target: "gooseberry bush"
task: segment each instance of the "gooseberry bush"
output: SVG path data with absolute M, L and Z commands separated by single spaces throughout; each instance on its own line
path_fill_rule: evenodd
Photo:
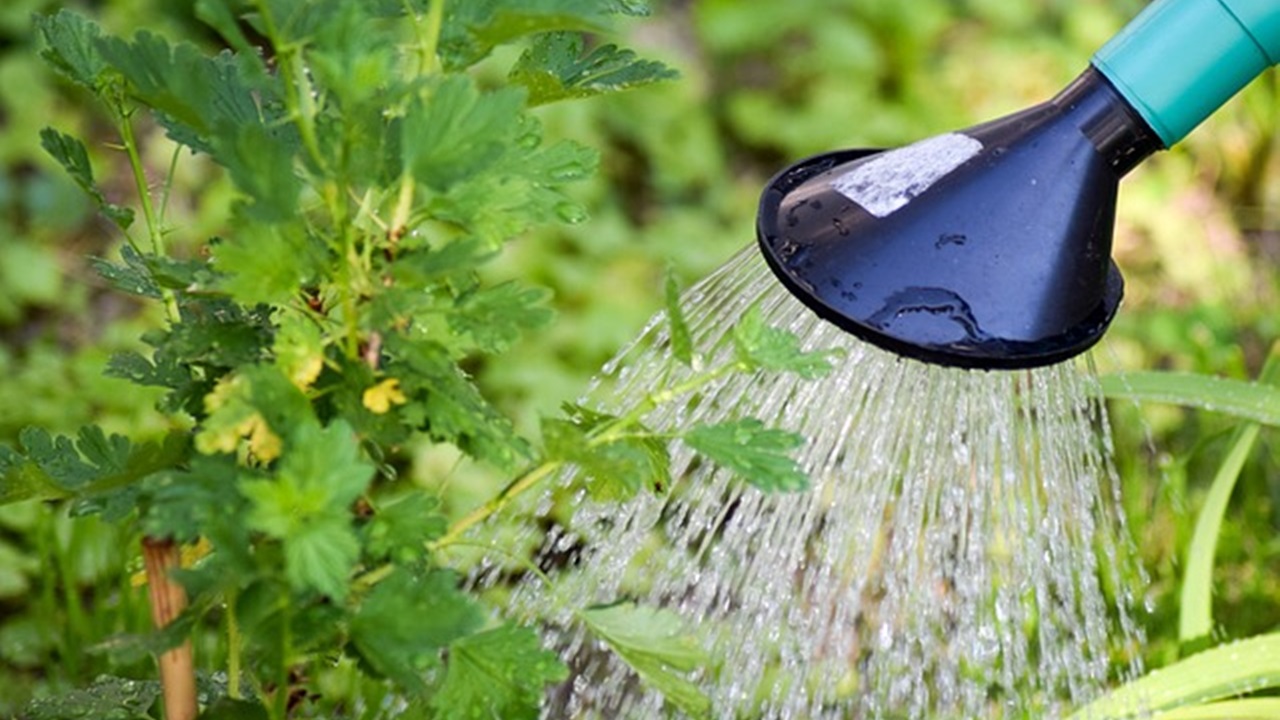
M 705 368 L 688 387 L 659 389 L 632 412 L 610 417 L 568 404 L 562 416 L 544 420 L 539 438 L 523 437 L 473 381 L 465 367 L 481 358 L 496 363 L 520 336 L 542 330 L 554 319 L 549 292 L 514 281 L 493 283 L 480 271 L 509 240 L 540 224 L 580 221 L 585 213 L 563 189 L 595 171 L 596 153 L 571 140 L 546 138 L 533 108 L 670 79 L 673 71 L 599 39 L 619 16 L 644 12 L 630 0 L 197 0 L 197 14 L 222 40 L 217 54 L 143 30 L 130 38 L 111 36 L 86 17 L 65 11 L 35 19 L 46 62 L 104 110 L 132 176 L 134 200 L 122 201 L 97 181 L 86 141 L 50 127 L 40 141 L 123 237 L 119 259 L 94 259 L 94 267 L 117 291 L 163 308 L 164 325 L 142 338 L 150 351 L 117 353 L 105 369 L 108 375 L 165 391 L 158 407 L 172 429 L 162 440 L 111 435 L 92 425 L 71 438 L 28 427 L 14 447 L 0 447 L 0 503 L 36 499 L 139 528 L 156 632 L 137 641 L 161 660 L 158 681 L 103 677 L 92 687 L 32 704 L 29 717 L 106 716 L 188 718 L 384 717 L 535 718 L 545 689 L 569 672 L 532 626 L 504 618 L 497 600 L 466 587 L 445 552 L 521 494 L 579 468 L 572 479 L 593 497 L 623 500 L 638 493 L 668 491 L 668 445 L 680 441 L 765 490 L 802 488 L 806 479 L 787 454 L 801 439 L 748 418 L 661 436 L 643 426 L 647 411 L 728 372 L 819 372 L 825 357 L 801 352 L 795 338 L 747 314 L 735 331 L 736 353 L 726 365 Z M 686 674 L 704 660 L 674 619 L 658 609 L 624 604 L 582 610 L 593 632 L 686 713 L 702 714 L 708 705 Z M 450 513 L 434 491 L 402 478 L 408 446 L 445 444 L 508 475 L 509 485 L 468 513 Z M 238 195 L 219 238 L 189 238 L 166 214 L 170 178 L 191 155 L 205 156 L 228 176 Z M 144 129 L 157 126 L 178 146 L 165 177 L 144 162 Z M 672 361 L 698 363 L 671 288 Z M 213 626 L 220 635 L 217 658 L 192 657 L 190 637 Z M 475 69 L 505 45 L 519 46 L 504 77 Z M 337 695 L 315 679 L 332 667 L 346 670 L 347 686 Z

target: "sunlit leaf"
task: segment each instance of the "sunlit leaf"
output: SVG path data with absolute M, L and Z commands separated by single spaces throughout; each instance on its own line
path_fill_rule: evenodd
M 1221 413 L 1271 426 L 1280 426 L 1280 389 L 1246 381 L 1190 373 L 1159 371 L 1134 371 L 1104 375 L 1100 379 L 1103 392 L 1109 398 L 1181 405 L 1208 411 Z
M 717 464 L 737 474 L 750 484 L 764 491 L 797 491 L 807 489 L 810 480 L 789 453 L 803 446 L 804 438 L 792 432 L 766 427 L 759 419 L 747 418 L 713 425 L 698 426 L 684 434 L 683 439 L 691 447 Z
M 559 662 L 555 654 L 542 648 L 538 635 L 530 628 L 509 624 L 461 638 L 449 644 L 448 663 L 443 682 L 432 702 L 439 720 L 475 720 L 479 718 L 502 718 L 506 720 L 533 720 L 539 716 L 539 708 L 545 685 L 567 678 L 567 668 Z
M 600 45 L 584 53 L 585 43 L 582 34 L 573 32 L 543 33 L 520 57 L 510 74 L 510 79 L 526 88 L 529 93 L 528 104 L 534 106 L 569 99 L 575 99 L 633 88 L 678 77 L 675 71 L 659 62 L 640 59 L 633 51 L 621 49 L 612 44 Z
M 1068 720 L 1135 720 L 1139 718 L 1159 717 L 1158 712 L 1205 703 L 1245 693 L 1280 687 L 1280 634 L 1270 634 L 1230 643 L 1197 654 L 1123 685 L 1075 712 Z
M 831 370 L 832 351 L 815 351 L 807 352 L 801 349 L 799 338 L 791 332 L 770 326 L 765 322 L 759 304 L 752 306 L 738 321 L 733 330 L 732 335 L 739 361 L 751 368 L 777 372 L 790 372 L 806 379 L 821 377 Z
M 680 297 L 678 284 L 672 271 L 668 269 L 664 285 L 665 295 L 665 307 L 671 341 L 671 353 L 680 362 L 687 366 L 692 366 L 694 353 L 692 338 L 680 302 Z
M 614 605 L 590 608 L 580 611 L 578 615 L 592 632 L 607 644 L 649 685 L 661 693 L 671 703 L 694 718 L 709 717 L 711 708 L 710 700 L 690 678 L 688 674 L 709 662 L 707 653 L 684 627 L 679 616 L 668 610 L 631 603 L 619 603 Z

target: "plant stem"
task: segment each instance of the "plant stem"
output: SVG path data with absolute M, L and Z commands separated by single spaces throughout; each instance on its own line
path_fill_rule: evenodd
M 71 534 L 68 535 L 68 546 L 64 548 L 58 537 L 57 526 L 57 519 L 48 528 L 49 544 L 56 562 L 58 573 L 61 577 L 60 585 L 66 614 L 63 650 L 66 654 L 67 673 L 72 677 L 78 677 L 82 669 L 82 641 L 85 636 L 85 619 L 72 562 Z M 52 583 L 50 587 L 50 599 L 52 599 Z M 57 603 L 50 603 L 50 607 L 56 607 Z M 56 627 L 63 623 L 59 622 L 52 625 Z
M 120 112 L 120 132 L 130 165 L 147 229 L 152 251 L 156 255 L 164 255 L 164 240 L 154 208 L 150 192 L 150 188 L 140 156 L 130 114 L 126 112 Z
M 128 157 L 144 218 L 153 254 L 159 257 L 165 254 L 165 242 L 161 219 L 156 213 L 152 201 L 150 188 L 138 149 L 138 145 L 132 125 L 131 115 L 125 108 L 118 108 L 120 134 Z M 180 312 L 176 296 L 173 290 L 166 288 L 161 291 L 167 315 L 172 322 L 180 321 Z M 168 190 L 165 191 L 165 204 L 167 205 Z M 171 182 L 172 170 L 171 167 L 169 182 Z M 176 153 L 173 160 L 176 165 Z
M 241 666 L 242 638 L 236 616 L 237 609 L 238 589 L 233 586 L 226 594 L 227 631 L 228 653 L 228 696 L 232 699 L 237 700 L 242 698 L 241 685 Z
M 414 26 L 418 31 L 419 39 L 419 74 L 432 74 L 439 71 L 438 45 L 443 23 L 443 15 L 445 0 L 432 0 L 428 8 L 425 29 L 414 15 Z
M 536 485 L 552 473 L 564 465 L 563 461 L 555 460 L 546 462 L 534 468 L 515 480 L 503 489 L 499 494 L 475 509 L 451 525 L 445 535 L 430 544 L 430 549 L 437 550 L 453 544 L 468 530 L 504 508 L 514 499 Z
M 148 583 L 153 624 L 158 629 L 163 629 L 175 620 L 185 609 L 187 602 L 186 591 L 169 577 L 169 572 L 181 565 L 180 549 L 174 540 L 145 537 L 142 542 L 143 555 Z M 163 693 L 165 720 L 194 720 L 198 712 L 192 648 L 190 641 L 186 640 L 178 647 L 162 653 L 158 659 Z
M 281 646 L 280 665 L 278 669 L 277 684 L 271 706 L 273 720 L 286 720 L 288 713 L 288 701 L 290 693 L 291 678 L 290 673 L 291 645 L 291 618 L 289 614 L 289 607 L 287 599 L 281 608 Z
M 276 52 L 281 77 L 285 83 L 283 98 L 288 116 L 293 120 L 308 156 L 323 175 L 326 165 L 317 136 L 315 124 L 316 106 L 310 91 L 310 86 L 305 67 L 297 61 L 300 54 L 299 46 L 284 42 L 271 11 L 269 2 L 258 0 L 255 4 L 262 20 L 265 33 Z

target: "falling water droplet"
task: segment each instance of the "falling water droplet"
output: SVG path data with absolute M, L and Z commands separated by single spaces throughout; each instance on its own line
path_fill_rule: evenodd
M 1117 587 L 1134 558 L 1116 535 L 1123 522 L 1111 490 L 1118 482 L 1094 423 L 1106 414 L 1086 369 L 1071 363 L 1018 373 L 974 372 L 914 363 L 860 342 L 813 315 L 779 285 L 758 255 L 751 250 L 696 287 L 698 302 L 685 305 L 689 331 L 710 368 L 732 359 L 731 327 L 746 307 L 759 306 L 769 324 L 793 331 L 807 348 L 839 347 L 844 356 L 828 376 L 808 383 L 787 375 L 731 376 L 647 414 L 644 425 L 656 432 L 676 433 L 692 425 L 751 416 L 808 438 L 796 459 L 813 480 L 808 492 L 764 494 L 677 445 L 671 451 L 673 487 L 665 497 L 641 494 L 621 506 L 590 501 L 579 492 L 570 517 L 558 517 L 580 560 L 558 571 L 553 585 L 531 581 L 516 587 L 513 612 L 547 617 L 551 641 L 588 682 L 570 681 L 549 700 L 546 717 L 662 717 L 664 701 L 616 657 L 597 648 L 574 619 L 574 608 L 628 598 L 676 612 L 702 638 L 723 669 L 696 678 L 720 717 L 761 716 L 782 720 L 905 717 L 1055 717 L 1095 695 L 1106 681 L 1111 640 L 1134 645 L 1138 630 L 1127 600 L 1110 605 L 1102 587 Z M 583 402 L 614 414 L 641 403 L 658 387 L 677 387 L 695 372 L 667 357 L 667 324 L 656 323 L 608 367 L 631 369 L 600 379 Z

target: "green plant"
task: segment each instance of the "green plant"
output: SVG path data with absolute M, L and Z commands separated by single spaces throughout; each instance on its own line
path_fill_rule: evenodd
M 608 0 L 315 2 L 200 0 L 195 9 L 229 48 L 214 55 L 145 31 L 125 40 L 68 11 L 37 19 L 46 59 L 61 75 L 102 103 L 137 190 L 135 207 L 107 198 L 82 140 L 50 127 L 41 142 L 125 239 L 118 261 L 94 260 L 95 270 L 117 290 L 163 308 L 165 325 L 144 335 L 148 352 L 120 351 L 106 366 L 110 375 L 164 391 L 158 406 L 170 428 L 161 438 L 128 438 L 88 425 L 73 438 L 28 427 L 13 448 L 0 447 L 0 501 L 44 500 L 141 532 L 156 633 L 125 640 L 160 657 L 163 682 L 108 679 L 29 707 L 31 717 L 54 718 L 110 709 L 120 717 L 145 717 L 162 694 L 166 717 L 423 717 L 534 716 L 545 685 L 565 678 L 566 669 L 529 626 L 491 620 L 484 596 L 463 589 L 443 553 L 473 527 L 572 462 L 587 492 L 610 499 L 666 490 L 667 437 L 641 424 L 647 411 L 727 372 L 821 372 L 826 360 L 749 315 L 737 330 L 738 355 L 614 418 L 576 407 L 543 422 L 541 444 L 523 436 L 472 382 L 466 366 L 500 355 L 524 334 L 550 322 L 547 292 L 515 282 L 489 283 L 480 271 L 510 239 L 541 223 L 580 221 L 584 212 L 562 189 L 594 171 L 595 155 L 572 141 L 548 142 L 529 107 L 666 80 L 672 71 L 611 45 L 585 43 L 618 13 L 638 13 L 635 3 Z M 700 713 L 706 703 L 684 677 L 698 655 L 661 611 L 622 605 L 580 611 L 584 622 L 684 709 Z M 760 487 L 795 489 L 805 481 L 786 454 L 799 440 L 746 419 L 684 432 L 684 442 Z M 437 493 L 399 478 L 408 445 L 423 442 L 448 445 L 515 477 L 500 493 L 451 523 Z M 228 175 L 237 193 L 224 235 L 188 238 L 167 220 L 171 183 L 189 151 L 210 158 Z M 166 173 L 157 184 L 142 156 L 152 122 L 176 144 Z M 477 69 L 502 45 L 524 46 L 501 83 Z M 218 628 L 213 660 L 202 654 L 200 678 L 190 668 L 190 642 L 206 647 L 209 628 Z M 183 545 L 197 548 L 195 565 L 177 570 Z M 688 343 L 676 342 L 676 359 L 694 362 Z M 686 337 L 672 302 L 673 334 Z

